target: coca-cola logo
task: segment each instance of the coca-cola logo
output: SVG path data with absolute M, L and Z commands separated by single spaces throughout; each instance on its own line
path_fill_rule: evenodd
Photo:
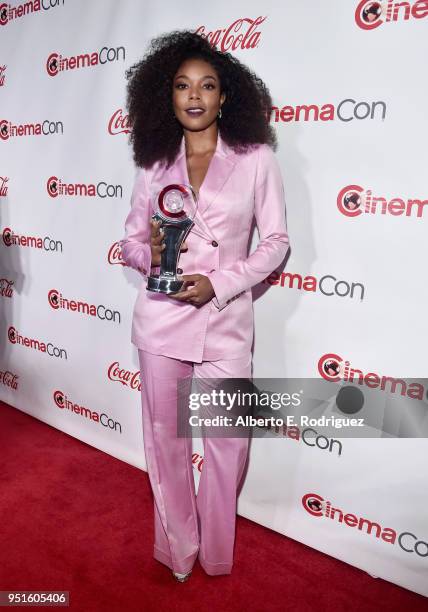
M 4 372 L 0 371 L 0 382 L 5 386 L 12 388 L 13 390 L 17 390 L 18 386 L 18 375 L 11 372 L 7 370 L 7 371 Z
M 123 115 L 123 111 L 120 107 L 119 109 L 115 111 L 109 121 L 108 126 L 108 132 L 112 135 L 116 135 L 122 133 L 128 134 L 132 132 L 129 128 L 129 115 Z
M 235 20 L 229 27 L 207 32 L 204 26 L 200 26 L 196 31 L 202 38 L 206 38 L 213 47 L 217 47 L 221 52 L 232 51 L 239 49 L 245 50 L 254 48 L 258 46 L 260 40 L 261 32 L 257 30 L 258 26 L 265 21 L 266 17 L 259 16 L 255 19 L 245 18 Z
M 107 255 L 108 263 L 112 265 L 116 265 L 120 264 L 121 265 L 126 266 L 126 264 L 123 260 L 119 242 L 114 242 L 111 246 L 108 252 L 108 257 Z
M 4 177 L 0 176 L 0 197 L 6 197 L 7 195 L 8 189 L 7 182 L 9 181 L 9 177 Z
M 204 459 L 203 458 L 200 454 L 196 453 L 193 453 L 192 456 L 192 463 L 199 472 L 202 472 L 203 463 Z
M 0 278 L 0 296 L 5 297 L 12 298 L 13 292 L 13 287 L 14 281 L 4 278 Z
M 119 362 L 116 361 L 111 364 L 108 369 L 108 378 L 113 381 L 121 383 L 123 385 L 139 391 L 141 391 L 140 372 L 139 370 L 132 372 L 129 370 L 120 367 Z

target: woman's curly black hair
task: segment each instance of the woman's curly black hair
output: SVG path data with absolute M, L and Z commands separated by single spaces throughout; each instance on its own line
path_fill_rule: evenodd
M 276 150 L 277 141 L 275 132 L 269 122 L 272 105 L 272 100 L 268 88 L 259 77 L 230 53 L 217 51 L 208 41 L 197 34 L 187 30 L 176 30 L 152 39 L 147 52 L 143 58 L 126 71 L 127 85 L 127 99 L 126 104 L 131 132 L 130 139 L 133 149 L 133 158 L 138 167 L 150 168 L 156 161 L 161 160 L 170 165 L 174 160 L 179 150 L 183 129 L 173 112 L 172 93 L 173 79 L 180 65 L 189 58 L 203 59 L 212 65 L 219 75 L 221 92 L 226 92 L 226 98 L 222 106 L 222 117 L 218 120 L 218 128 L 224 141 L 238 153 L 245 152 L 251 145 L 264 142 Z

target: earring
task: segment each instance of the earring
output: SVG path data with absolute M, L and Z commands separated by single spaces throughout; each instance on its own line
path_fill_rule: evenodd
M 221 118 L 222 116 L 222 112 L 221 107 L 218 114 L 218 118 Z

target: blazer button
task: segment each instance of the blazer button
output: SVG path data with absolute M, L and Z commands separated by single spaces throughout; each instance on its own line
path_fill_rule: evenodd
M 182 274 L 183 272 L 184 271 L 180 268 L 178 268 L 176 269 L 177 273 L 178 274 Z
M 218 242 L 214 240 L 211 242 L 211 244 L 213 247 L 217 247 L 218 246 Z

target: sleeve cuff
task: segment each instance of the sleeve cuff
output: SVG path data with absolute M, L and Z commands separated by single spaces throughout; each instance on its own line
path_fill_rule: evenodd
M 222 310 L 224 308 L 230 303 L 231 299 L 227 299 L 227 296 L 224 291 L 224 287 L 222 283 L 220 278 L 219 271 L 215 271 L 205 275 L 209 278 L 215 294 L 212 299 L 214 304 L 218 310 Z
M 138 269 L 144 276 L 149 276 L 151 272 L 151 245 L 144 243 L 141 255 L 141 260 Z

